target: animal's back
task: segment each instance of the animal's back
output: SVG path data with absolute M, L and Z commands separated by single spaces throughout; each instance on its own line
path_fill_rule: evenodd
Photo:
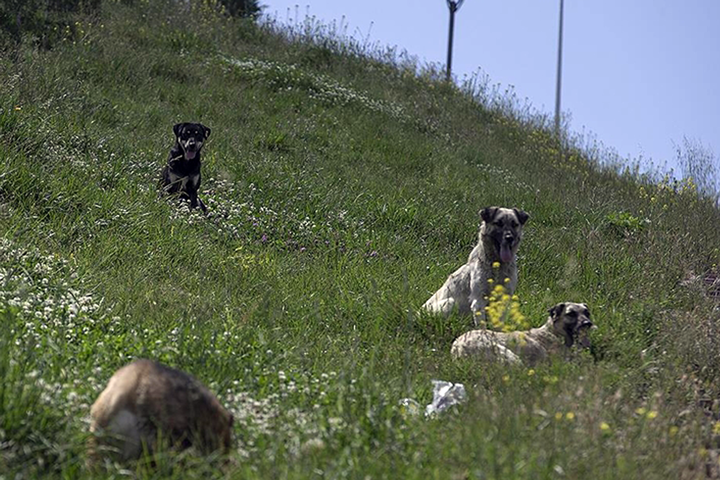
M 470 305 L 469 301 L 470 291 L 470 267 L 466 264 L 459 268 L 448 277 L 442 287 L 431 296 L 422 307 L 431 312 L 449 314 L 454 308 L 461 314 L 466 314 L 470 312 Z
M 189 374 L 149 360 L 138 360 L 118 370 L 109 381 L 108 385 L 91 408 L 91 433 L 102 431 L 109 436 L 109 443 L 120 449 L 122 459 L 129 459 L 140 455 L 143 443 L 151 450 L 158 436 L 158 429 L 172 445 L 183 447 L 194 445 L 206 451 L 230 448 L 233 417 L 203 384 Z M 96 457 L 98 440 L 93 434 L 89 446 L 90 457 Z

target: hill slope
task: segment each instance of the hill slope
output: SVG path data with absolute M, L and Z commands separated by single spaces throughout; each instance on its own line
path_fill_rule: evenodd
M 80 25 L 50 52 L 23 46 L 0 61 L 0 156 L 3 160 L 0 175 L 0 309 L 5 327 L 0 343 L 0 471 L 37 476 L 81 477 L 88 408 L 114 370 L 136 356 L 151 357 L 188 371 L 205 381 L 235 413 L 237 443 L 229 465 L 170 456 L 154 468 L 134 466 L 138 477 L 231 475 L 243 478 L 307 477 L 398 478 L 672 478 L 701 476 L 717 470 L 718 308 L 704 282 L 717 272 L 720 214 L 696 194 L 692 183 L 655 183 L 599 165 L 576 147 L 559 154 L 558 145 L 539 121 L 469 94 L 398 65 L 369 58 L 326 39 L 292 42 L 277 31 L 217 16 L 211 9 L 191 2 L 193 22 L 171 5 L 141 2 L 131 7 L 108 2 L 99 18 Z M 449 343 L 468 328 L 468 319 L 437 320 L 414 312 L 466 257 L 476 240 L 479 208 L 490 205 L 518 206 L 531 214 L 520 251 L 519 299 L 532 325 L 543 324 L 548 307 L 565 300 L 588 302 L 598 327 L 591 353 L 531 370 L 449 359 Z M 208 218 L 157 196 L 156 182 L 172 140 L 173 123 L 198 120 L 213 128 L 204 154 L 202 196 L 210 210 Z M 431 398 L 431 378 L 465 383 L 469 402 L 435 421 L 404 415 L 397 402 L 407 396 L 427 404 Z

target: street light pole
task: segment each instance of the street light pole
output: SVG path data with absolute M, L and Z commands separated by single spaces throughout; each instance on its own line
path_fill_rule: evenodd
M 563 24 L 563 20 L 564 0 L 560 0 L 559 32 L 558 39 L 558 50 L 557 67 L 556 90 L 555 115 L 555 129 L 556 135 L 560 136 L 560 119 L 561 97 L 562 66 Z
M 446 82 L 451 80 L 452 62 L 452 50 L 453 46 L 454 26 L 455 13 L 461 6 L 464 0 L 446 0 L 450 12 L 449 27 L 448 49 L 447 58 Z

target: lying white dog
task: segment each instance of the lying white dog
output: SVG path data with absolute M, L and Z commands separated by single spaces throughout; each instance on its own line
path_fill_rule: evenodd
M 456 339 L 452 344 L 451 353 L 454 358 L 469 356 L 481 356 L 489 360 L 499 359 L 508 363 L 534 365 L 550 356 L 566 352 L 576 343 L 583 348 L 590 348 L 588 333 L 596 326 L 590 321 L 590 313 L 586 304 L 566 302 L 558 304 L 549 310 L 549 318 L 543 326 L 526 331 L 505 333 L 486 330 L 475 330 L 467 332 Z

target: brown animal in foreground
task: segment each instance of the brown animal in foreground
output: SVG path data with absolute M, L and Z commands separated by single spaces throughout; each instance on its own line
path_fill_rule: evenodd
M 566 352 L 576 344 L 583 348 L 590 348 L 590 341 L 588 335 L 591 329 L 596 328 L 590 319 L 590 313 L 586 304 L 566 302 L 560 303 L 549 309 L 549 317 L 543 326 L 526 331 L 505 333 L 486 330 L 475 330 L 467 332 L 456 339 L 452 344 L 451 353 L 454 358 L 466 356 L 481 356 L 489 360 L 499 360 L 514 364 L 534 365 L 552 356 Z
M 106 454 L 122 461 L 139 458 L 144 450 L 152 452 L 160 438 L 174 448 L 182 449 L 193 446 L 204 452 L 226 451 L 231 447 L 232 414 L 224 408 L 209 390 L 191 375 L 150 360 L 141 359 L 122 367 L 112 376 L 105 389 L 91 407 L 90 439 L 88 445 L 88 464 L 93 467 Z

